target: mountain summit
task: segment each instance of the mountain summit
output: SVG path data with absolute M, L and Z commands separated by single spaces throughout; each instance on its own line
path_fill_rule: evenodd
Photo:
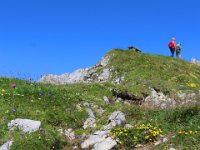
M 155 55 L 138 52 L 131 50 L 114 49 L 108 52 L 102 59 L 92 67 L 83 69 L 79 69 L 73 72 L 60 75 L 45 75 L 37 81 L 42 82 L 57 84 L 87 83 L 97 83 L 108 82 L 113 84 L 120 88 L 122 88 L 126 90 L 140 95 L 147 92 L 149 88 L 153 88 L 159 91 L 162 91 L 166 93 L 171 93 L 175 91 L 184 90 L 191 90 L 198 89 L 200 85 L 200 80 L 199 82 L 200 74 L 200 66 L 188 62 L 184 60 L 180 60 L 160 55 Z

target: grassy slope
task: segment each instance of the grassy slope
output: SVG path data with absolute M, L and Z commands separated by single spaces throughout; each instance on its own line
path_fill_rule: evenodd
M 101 98 L 105 95 L 113 99 L 111 88 L 118 88 L 123 90 L 127 90 L 131 93 L 139 95 L 143 92 L 148 92 L 148 87 L 153 87 L 167 93 L 173 93 L 178 90 L 195 91 L 199 90 L 200 81 L 196 80 L 200 77 L 200 70 L 197 66 L 187 63 L 186 61 L 173 59 L 169 57 L 154 55 L 136 53 L 129 51 L 113 50 L 107 53 L 108 55 L 112 54 L 110 66 L 114 66 L 117 71 L 116 75 L 125 75 L 125 79 L 122 85 L 118 86 L 115 86 L 109 83 L 97 84 L 89 84 L 55 85 L 33 83 L 25 81 L 13 79 L 3 78 L 0 79 L 0 90 L 4 89 L 6 91 L 0 93 L 0 106 L 0 145 L 9 139 L 14 138 L 14 143 L 11 149 L 18 149 L 22 150 L 33 149 L 62 149 L 67 146 L 72 145 L 66 139 L 58 134 L 57 129 L 61 127 L 65 129 L 69 128 L 73 128 L 78 136 L 84 133 L 90 134 L 89 129 L 85 130 L 81 129 L 84 122 L 88 116 L 84 110 L 77 110 L 75 106 L 79 103 L 91 102 L 100 106 L 107 111 L 100 117 L 96 112 L 97 126 L 94 130 L 98 130 L 102 125 L 107 124 L 107 116 L 112 112 L 116 110 L 120 110 L 126 113 L 127 123 L 133 124 L 146 123 L 151 120 L 163 130 L 165 135 L 176 134 L 176 132 L 186 130 L 199 131 L 195 134 L 189 135 L 177 136 L 165 144 L 156 148 L 163 149 L 171 146 L 181 148 L 190 149 L 188 148 L 198 149 L 200 146 L 199 140 L 200 136 L 200 106 L 195 106 L 188 108 L 179 108 L 167 110 L 148 110 L 135 106 L 126 106 L 121 103 L 117 103 L 110 105 L 106 105 Z M 38 120 L 42 121 L 42 127 L 39 131 L 29 135 L 27 134 L 23 134 L 17 130 L 10 133 L 7 128 L 7 123 L 11 120 L 16 118 L 24 118 Z M 17 89 L 12 89 L 10 86 L 13 82 L 17 85 Z M 191 87 L 186 84 L 189 83 L 196 83 L 196 87 Z M 78 138 L 76 142 L 80 143 L 82 139 Z
M 114 66 L 114 70 L 120 75 L 125 75 L 125 80 L 122 84 L 121 88 L 131 92 L 135 94 L 141 95 L 141 92 L 148 93 L 149 87 L 153 87 L 158 90 L 171 94 L 175 92 L 180 90 L 191 91 L 200 90 L 200 67 L 183 60 L 179 60 L 169 57 L 158 55 L 144 54 L 131 51 L 117 50 L 112 50 L 107 54 L 112 56 L 110 66 Z M 195 83 L 196 87 L 191 88 L 190 85 L 191 83 Z

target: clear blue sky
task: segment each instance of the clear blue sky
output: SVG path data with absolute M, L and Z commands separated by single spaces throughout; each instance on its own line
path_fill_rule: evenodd
M 200 59 L 200 0 L 0 0 L 0 53 L 1 58 L 0 69 L 0 75 L 23 76 L 31 76 L 36 78 L 43 74 L 60 74 L 73 71 L 79 68 L 84 68 L 92 66 L 104 56 L 109 49 L 118 48 L 127 49 L 128 46 L 133 45 L 139 48 L 146 53 L 161 54 L 167 56 L 170 54 L 167 44 L 173 35 L 177 41 L 181 41 L 183 46 L 182 53 L 182 58 L 189 61 L 192 57 Z

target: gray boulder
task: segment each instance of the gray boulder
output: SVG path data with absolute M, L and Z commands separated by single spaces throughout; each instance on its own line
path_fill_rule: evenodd
M 113 122 L 117 124 L 115 125 L 121 125 L 121 124 L 126 122 L 125 115 L 123 112 L 119 111 L 114 111 L 116 112 L 113 112 L 109 118 L 109 122 Z
M 92 150 L 109 150 L 113 148 L 113 147 L 117 145 L 117 142 L 111 138 L 109 137 L 104 140 L 100 142 L 95 144 Z
M 91 134 L 88 139 L 82 142 L 81 146 L 82 150 L 84 148 L 88 148 L 93 145 L 100 142 L 104 141 L 108 135 L 108 133 L 111 131 L 99 131 L 95 132 L 92 136 Z
M 1 150 L 9 150 L 13 142 L 11 139 L 10 141 L 8 141 L 1 146 L 0 149 Z
M 41 122 L 40 121 L 36 121 L 28 119 L 14 119 L 16 120 L 11 120 L 8 124 L 9 131 L 10 130 L 14 130 L 15 128 L 19 128 L 21 130 L 26 133 L 31 133 L 36 131 L 39 130 L 40 126 L 41 126 Z

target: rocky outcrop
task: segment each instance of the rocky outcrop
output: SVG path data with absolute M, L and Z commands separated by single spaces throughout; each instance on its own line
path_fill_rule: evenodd
M 14 130 L 15 128 L 19 128 L 21 130 L 26 133 L 31 133 L 36 131 L 39 130 L 40 126 L 41 126 L 41 122 L 40 121 L 36 121 L 28 119 L 14 119 L 16 120 L 11 120 L 8 124 L 9 131 L 10 130 Z
M 164 109 L 170 107 L 174 107 L 176 105 L 176 101 L 168 97 L 161 92 L 157 92 L 156 90 L 152 88 L 150 92 L 152 93 L 147 97 L 145 99 L 143 104 L 141 104 L 145 107 L 152 108 L 159 108 Z
M 90 128 L 94 128 L 96 126 L 95 122 L 96 122 L 94 114 L 92 110 L 88 108 L 86 110 L 89 116 L 85 122 L 84 123 L 83 128 L 85 129 Z
M 79 69 L 71 73 L 67 73 L 60 75 L 51 75 L 53 74 L 44 75 L 37 81 L 39 82 L 43 82 L 55 84 L 63 84 L 82 83 L 100 82 L 105 82 L 109 80 L 110 78 L 111 72 L 110 74 L 111 69 L 105 67 L 109 64 L 109 61 L 110 57 L 108 56 L 106 56 L 102 58 L 102 60 L 95 65 L 89 68 L 81 69 Z
M 83 149 L 90 148 L 92 146 L 93 146 L 93 150 L 108 150 L 112 149 L 115 145 L 117 145 L 116 141 L 109 137 L 110 130 L 116 126 L 116 125 L 120 125 L 125 122 L 126 122 L 125 115 L 120 111 L 114 111 L 108 118 L 108 120 L 109 124 L 102 127 L 103 128 L 99 131 L 97 131 L 93 134 L 88 137 L 88 139 L 84 140 L 81 145 L 82 150 Z

